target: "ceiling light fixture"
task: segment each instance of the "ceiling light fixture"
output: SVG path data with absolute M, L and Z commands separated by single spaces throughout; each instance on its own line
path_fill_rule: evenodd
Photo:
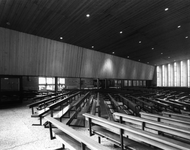
M 87 15 L 85 16 L 89 18 L 90 16 L 90 14 L 85 14 Z
M 124 31 L 120 31 L 120 34 L 124 33 L 122 32 Z
M 181 24 L 180 26 L 179 24 L 177 28 L 181 28 Z
M 154 48 L 151 49 L 154 50 Z
M 165 8 L 165 11 L 168 11 L 169 9 L 170 8 Z
M 64 37 L 60 37 L 61 41 L 63 38 Z
M 94 46 L 91 47 L 94 48 Z
M 163 54 L 162 52 L 161 54 Z
M 112 52 L 112 54 L 115 54 L 115 52 Z
M 142 41 L 139 41 L 139 45 L 141 42 Z
M 187 39 L 188 37 L 189 36 L 184 37 Z

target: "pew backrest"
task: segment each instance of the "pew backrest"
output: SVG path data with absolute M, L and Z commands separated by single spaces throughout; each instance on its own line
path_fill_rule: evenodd
M 124 136 L 128 136 L 129 138 L 133 138 L 138 140 L 139 141 L 144 142 L 163 149 L 173 149 L 177 150 L 178 149 L 189 150 L 190 145 L 183 142 L 178 141 L 168 138 L 158 135 L 145 131 L 135 128 L 127 126 L 123 124 L 111 121 L 108 120 L 100 117 L 91 115 L 91 114 L 86 113 L 84 114 L 83 114 L 89 122 L 89 130 L 91 133 L 91 125 L 92 123 L 98 125 L 107 129 L 112 132 L 120 134 L 121 138 L 124 134 Z
M 137 104 L 134 103 L 126 98 L 119 94 L 118 95 L 122 100 L 125 105 L 130 109 L 132 110 L 135 115 L 139 116 L 140 109 L 139 109 Z
M 60 101 L 57 101 L 57 102 L 50 105 L 49 108 L 52 110 L 57 107 L 66 102 L 72 98 L 80 94 L 80 92 L 77 92 L 75 93 Z
M 167 117 L 160 115 L 156 114 L 152 114 L 148 113 L 140 112 L 141 117 L 144 118 L 160 122 L 169 124 L 185 128 L 190 128 L 190 122 L 181 120 L 168 117 Z
M 169 112 L 163 111 L 162 114 L 164 116 L 173 118 L 181 120 L 188 121 L 190 122 L 190 116 L 182 114 Z
M 114 105 L 114 108 L 116 108 L 117 112 L 125 113 L 127 112 L 124 112 L 124 111 L 120 106 L 116 100 L 109 94 L 108 95 L 111 101 Z
M 143 130 L 150 129 L 154 131 L 158 131 L 157 132 L 158 135 L 160 131 L 161 132 L 168 133 L 168 134 L 173 135 L 187 139 L 190 139 L 190 131 L 186 129 L 177 127 L 172 125 L 170 125 L 163 123 L 147 119 L 139 117 L 128 115 L 120 113 L 114 113 L 113 115 L 115 119 L 121 122 L 121 123 L 123 122 L 132 124 L 137 125 Z
M 47 116 L 49 117 L 45 117 L 45 119 L 66 134 L 79 142 L 83 144 L 87 147 L 92 150 L 109 150 L 108 148 L 100 144 L 86 136 L 80 133 L 68 126 L 51 117 Z M 50 133 L 50 134 L 51 135 L 53 133 Z M 49 130 L 51 131 L 51 129 Z
M 181 113 L 185 115 L 189 115 L 190 117 L 190 111 L 187 111 L 181 110 Z

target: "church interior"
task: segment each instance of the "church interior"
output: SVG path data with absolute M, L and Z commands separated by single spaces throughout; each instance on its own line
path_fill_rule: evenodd
M 0 0 L 0 150 L 121 150 L 190 150 L 190 32 L 190 1 L 186 0 L 60 0 Z

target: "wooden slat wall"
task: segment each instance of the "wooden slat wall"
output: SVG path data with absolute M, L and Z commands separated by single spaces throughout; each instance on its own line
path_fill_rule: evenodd
M 20 75 L 49 76 L 72 77 L 102 78 L 134 79 L 152 80 L 153 75 L 154 71 L 154 67 L 152 66 L 130 60 L 99 52 L 60 42 L 47 39 L 7 29 L 0 28 L 0 75 Z

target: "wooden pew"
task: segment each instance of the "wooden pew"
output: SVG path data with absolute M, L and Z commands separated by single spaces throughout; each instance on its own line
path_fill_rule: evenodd
M 163 116 L 170 117 L 176 119 L 187 121 L 189 121 L 190 123 L 190 116 L 184 115 L 182 114 L 169 112 L 163 111 L 162 114 Z
M 127 109 L 131 109 L 134 115 L 139 116 L 140 108 L 137 106 L 139 105 L 137 105 L 131 101 L 119 94 L 118 95 L 123 103 L 125 105 L 129 108 Z
M 50 93 L 52 94 L 43 95 L 39 95 L 30 99 L 30 101 L 33 101 L 33 103 L 48 97 L 55 96 L 60 93 Z
M 180 112 L 181 109 L 183 109 L 183 105 L 176 103 L 177 102 L 172 102 L 168 100 L 164 99 L 156 98 L 156 100 L 170 105 L 170 108 L 175 112 Z
M 169 101 L 182 105 L 181 107 L 183 107 L 180 109 L 186 110 L 190 110 L 190 104 L 188 103 L 177 100 L 169 99 Z
M 42 125 L 42 118 L 46 115 L 48 115 L 51 111 L 51 116 L 53 116 L 53 113 L 54 109 L 58 107 L 58 106 L 61 107 L 61 105 L 67 103 L 68 101 L 69 100 L 74 97 L 80 94 L 80 92 L 76 92 L 78 93 L 73 94 L 70 96 L 66 98 L 56 102 L 47 107 L 42 110 L 38 111 L 38 113 L 32 114 L 31 118 L 32 117 L 39 118 L 40 122 L 40 124 L 32 124 L 35 125 Z
M 32 111 L 32 114 L 36 113 L 34 111 L 34 107 L 36 107 L 41 104 L 45 104 L 47 101 L 52 100 L 56 98 L 59 98 L 64 96 L 68 94 L 68 92 L 61 94 L 58 95 L 57 93 L 55 94 L 46 95 L 39 98 L 41 99 L 42 99 L 42 100 L 34 102 L 28 105 L 29 109 L 30 107 Z M 51 98 L 46 98 L 49 97 Z
M 187 115 L 189 115 L 190 117 L 190 111 L 187 111 L 181 110 L 181 113 Z
M 77 101 L 75 101 L 72 105 L 71 103 L 71 108 L 74 112 L 75 111 L 68 121 L 67 122 L 66 124 L 70 126 L 86 127 L 85 126 L 85 119 L 83 115 L 81 114 L 88 112 L 89 109 L 91 105 L 93 97 L 92 96 L 90 100 L 89 98 L 90 96 L 90 92 L 87 92 L 84 96 L 80 97 L 81 98 Z
M 160 122 L 173 125 L 178 126 L 184 128 L 188 128 L 189 130 L 190 126 L 190 122 L 181 120 L 168 117 L 162 116 L 163 115 L 152 114 L 148 113 L 140 112 L 141 117 L 144 118 Z
M 127 126 L 123 124 L 111 121 L 109 121 L 103 118 L 91 115 L 92 114 L 84 114 L 84 115 L 89 122 L 89 132 L 91 137 L 94 134 L 96 134 L 100 136 L 105 137 L 108 139 L 109 139 L 119 145 L 120 145 L 122 150 L 125 148 L 123 147 L 128 147 L 132 149 L 143 149 L 142 146 L 136 146 L 136 144 L 131 144 L 133 143 L 127 144 L 125 145 L 124 139 L 128 140 L 127 139 L 123 137 L 128 137 L 131 141 L 131 139 L 135 139 L 139 142 L 143 142 L 150 145 L 163 149 L 172 150 L 180 150 L 178 149 L 185 150 L 189 150 L 190 145 L 186 143 L 182 142 L 172 139 L 155 134 L 145 131 L 135 128 Z M 152 147 L 144 147 L 144 150 L 153 149 Z M 103 129 L 103 130 L 100 129 L 95 126 L 95 129 L 93 125 L 97 125 Z M 114 138 L 118 134 L 119 136 L 119 142 L 118 144 L 118 139 Z M 111 136 L 111 133 L 113 133 L 113 136 Z
M 75 99 L 73 102 L 73 98 L 80 97 L 78 96 L 82 93 L 81 92 L 77 92 L 73 94 L 66 98 L 61 101 L 59 101 L 49 106 L 49 108 L 51 113 L 51 117 L 54 117 L 58 119 L 61 119 L 62 117 L 63 116 L 67 113 L 76 102 Z M 55 109 L 58 107 L 60 107 L 60 111 L 54 115 Z
M 96 112 L 98 112 L 98 116 L 100 116 L 100 102 L 99 98 L 100 100 L 99 95 L 99 91 L 97 94 L 97 99 Z
M 80 133 L 68 126 L 51 117 L 47 116 L 49 117 L 45 117 L 45 118 L 49 123 L 50 134 L 50 138 L 52 139 L 56 138 L 57 139 L 63 144 L 63 149 L 68 148 L 72 150 L 108 150 L 108 148 L 100 144 L 86 136 Z M 54 126 L 58 128 L 53 131 L 53 130 L 52 127 L 52 123 L 53 125 Z M 53 133 L 54 132 L 55 137 L 53 137 Z
M 127 98 L 130 99 L 135 102 L 135 104 L 139 105 L 141 108 L 142 109 L 145 111 L 152 113 L 154 109 L 153 105 L 154 106 L 152 103 L 144 101 L 136 97 L 129 95 L 128 94 Z
M 120 113 L 128 113 L 126 111 L 125 112 L 123 108 L 121 108 L 121 106 L 118 104 L 118 102 L 115 101 L 115 99 L 109 93 L 108 96 L 110 99 L 113 105 L 114 105 L 114 108 L 115 108 L 116 112 L 120 112 Z M 129 112 L 129 111 L 128 112 Z
M 57 100 L 62 99 L 72 94 L 74 92 L 65 92 L 67 93 L 63 93 L 58 95 L 53 99 L 53 98 L 46 99 L 48 100 L 46 101 L 41 104 L 39 104 L 37 109 L 45 108 L 46 107 L 53 103 L 55 103 Z
M 94 99 L 93 98 L 92 107 L 90 113 L 90 114 L 95 115 L 96 115 L 96 109 L 97 101 Z
M 105 103 L 104 98 L 102 94 L 99 94 L 98 102 L 99 100 L 98 104 L 99 102 L 99 113 L 101 117 L 109 119 L 107 118 L 109 118 L 111 114 L 110 115 L 110 111 L 108 107 Z
M 122 123 L 127 123 L 127 125 L 139 128 L 143 130 L 158 134 L 163 135 L 168 135 L 173 138 L 173 137 L 177 139 L 181 139 L 181 138 L 187 141 L 188 140 L 190 139 L 190 131 L 186 129 L 177 127 L 172 125 L 167 124 L 155 121 L 152 120 L 139 117 L 132 116 L 120 113 L 114 113 L 113 115 L 115 119 L 116 120 L 121 122 Z
M 147 98 L 143 96 L 143 97 L 140 98 L 146 101 L 148 101 L 154 104 L 154 106 L 156 109 L 157 110 L 160 112 L 161 111 L 163 111 L 163 109 L 166 110 L 169 108 L 169 104 L 168 104 L 158 101 Z

